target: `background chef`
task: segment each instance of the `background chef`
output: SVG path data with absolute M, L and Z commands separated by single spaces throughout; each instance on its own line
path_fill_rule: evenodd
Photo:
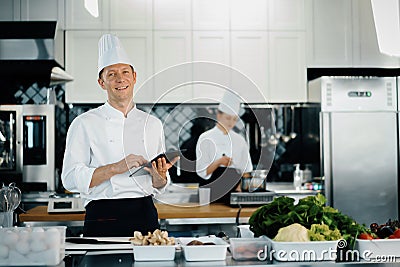
M 249 147 L 245 139 L 239 134 L 232 130 L 236 123 L 239 117 L 240 105 L 240 98 L 234 91 L 226 91 L 219 105 L 216 117 L 217 121 L 215 127 L 201 134 L 196 146 L 196 171 L 198 175 L 204 179 L 203 185 L 207 187 L 211 187 L 211 201 L 216 200 L 222 202 L 228 202 L 229 195 L 229 191 L 233 189 L 239 190 L 238 184 L 243 173 L 252 171 L 253 169 L 249 151 Z
M 146 168 L 148 174 L 130 178 L 130 169 L 141 166 L 160 153 L 164 151 L 164 136 L 162 124 L 158 119 L 138 109 L 133 101 L 136 74 L 132 62 L 117 37 L 111 34 L 105 34 L 100 39 L 98 45 L 99 52 L 98 67 L 98 85 L 107 92 L 107 102 L 103 105 L 78 116 L 71 124 L 68 131 L 62 173 L 62 181 L 65 188 L 70 191 L 79 193 L 85 201 L 86 211 L 84 229 L 84 236 L 133 236 L 134 231 L 148 232 L 159 228 L 157 211 L 153 203 L 152 195 L 163 191 L 169 182 L 169 177 L 167 171 L 177 159 L 167 164 L 164 158 L 152 163 L 152 168 Z

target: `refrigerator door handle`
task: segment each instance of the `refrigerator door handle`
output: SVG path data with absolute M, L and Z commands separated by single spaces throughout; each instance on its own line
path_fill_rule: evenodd
M 330 139 L 331 141 L 330 120 L 330 114 L 325 112 L 320 112 L 320 139 L 322 144 L 320 153 L 321 157 L 322 166 L 321 173 L 324 173 L 324 186 L 325 196 L 327 200 L 326 205 L 333 206 L 332 178 L 332 168 L 330 159 L 332 158 L 331 149 L 331 144 Z

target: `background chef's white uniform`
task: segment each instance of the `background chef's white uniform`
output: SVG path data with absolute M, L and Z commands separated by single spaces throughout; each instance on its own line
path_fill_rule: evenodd
M 78 116 L 71 124 L 67 136 L 62 175 L 63 186 L 71 192 L 80 192 L 85 201 L 85 205 L 94 199 L 128 198 L 142 197 L 160 192 L 152 186 L 152 180 L 150 175 L 145 175 L 129 178 L 130 172 L 113 176 L 110 180 L 92 188 L 89 187 L 94 170 L 98 167 L 119 161 L 130 154 L 143 155 L 148 161 L 164 151 L 164 136 L 161 122 L 155 117 L 135 108 L 131 110 L 125 118 L 122 112 L 115 109 L 108 102 L 103 105 Z
M 232 158 L 232 164 L 228 168 L 236 168 L 240 173 L 253 171 L 253 169 L 249 152 L 249 148 L 247 143 L 241 135 L 231 130 L 225 135 L 216 125 L 215 127 L 201 134 L 196 146 L 196 171 L 198 175 L 204 179 L 210 179 L 212 174 L 206 175 L 207 168 L 211 163 L 225 155 Z
M 201 134 L 196 146 L 196 171 L 199 176 L 207 180 L 211 178 L 212 174 L 206 175 L 207 168 L 210 164 L 224 155 L 233 159 L 232 160 L 231 165 L 227 168 L 234 168 L 241 174 L 244 172 L 249 172 L 253 170 L 252 164 L 249 152 L 249 148 L 247 143 L 241 135 L 231 130 L 226 134 L 216 126 L 215 127 Z M 241 109 L 241 101 L 239 96 L 232 91 L 227 90 L 224 94 L 222 99 L 218 107 L 218 110 L 224 113 L 234 116 L 239 116 Z

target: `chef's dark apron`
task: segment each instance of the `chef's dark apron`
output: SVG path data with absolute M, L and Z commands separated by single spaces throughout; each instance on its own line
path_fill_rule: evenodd
M 200 187 L 211 188 L 210 195 L 210 201 L 213 202 L 228 204 L 230 203 L 230 193 L 235 191 L 240 182 L 241 175 L 237 171 L 236 169 L 224 167 L 218 167 L 211 175 L 210 179 L 204 181 Z
M 84 237 L 100 237 L 121 236 L 128 237 L 133 236 L 134 231 L 141 231 L 144 235 L 159 228 L 158 217 L 158 213 L 153 202 L 152 196 L 146 196 L 148 197 L 136 198 L 112 199 L 92 200 L 86 207 L 86 212 L 83 233 Z

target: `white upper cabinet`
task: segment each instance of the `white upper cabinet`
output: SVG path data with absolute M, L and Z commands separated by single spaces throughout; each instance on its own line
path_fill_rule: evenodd
M 0 16 L 0 20 L 3 21 L 11 21 L 15 20 L 19 21 L 20 19 L 20 3 L 19 1 L 11 0 L 3 0 L 1 1 Z
M 269 30 L 305 30 L 305 0 L 269 0 L 268 16 L 269 22 Z
M 114 33 L 120 38 L 120 39 L 124 47 L 132 61 L 137 75 L 135 87 L 135 102 L 140 103 L 151 103 L 153 100 L 153 91 L 149 89 L 148 85 L 144 82 L 152 76 L 153 72 L 152 34 L 148 31 L 118 31 Z
M 380 53 L 376 33 L 374 21 L 372 12 L 371 1 L 359 0 L 353 0 L 353 46 L 353 66 L 368 67 L 400 67 L 399 58 L 390 56 Z
M 115 0 L 110 2 L 110 29 L 121 30 L 152 30 L 152 1 L 144 0 Z
M 97 18 L 93 16 L 85 9 L 83 0 L 77 1 L 66 0 L 65 9 L 66 7 L 66 30 L 76 30 L 80 29 L 85 30 L 107 30 L 109 27 L 109 4 L 110 4 L 108 0 L 99 0 L 98 3 L 99 16 Z
M 67 39 L 66 70 L 74 77 L 74 81 L 66 84 L 66 103 L 103 103 L 106 99 L 106 92 L 98 85 L 97 80 L 98 40 L 104 32 L 100 31 L 67 31 Z M 153 92 L 145 89 L 142 90 L 142 86 L 147 79 L 152 76 L 152 35 L 147 31 L 118 31 L 114 33 L 118 36 L 131 59 L 134 65 L 137 76 L 135 87 L 135 101 L 143 103 L 148 102 L 152 102 L 153 96 Z
M 104 103 L 106 99 L 106 92 L 97 84 L 98 75 L 97 71 L 98 49 L 98 40 L 104 32 L 98 31 L 66 31 L 66 71 L 74 77 L 74 81 L 66 83 L 66 103 Z
M 0 13 L 0 20 L 3 21 L 58 21 L 58 28 L 64 29 L 64 0 L 1 0 Z
M 192 26 L 191 21 L 192 14 L 191 13 L 191 0 L 153 0 L 154 22 L 154 28 L 157 30 L 190 30 Z
M 245 98 L 246 102 L 253 103 L 258 103 L 266 101 L 264 100 L 270 101 L 266 98 L 268 95 L 269 65 L 268 52 L 268 31 L 235 31 L 231 33 L 231 65 L 239 72 L 232 76 L 232 83 L 233 89 L 237 91 L 241 96 Z M 249 84 L 248 81 L 252 81 Z
M 268 1 L 264 0 L 254 0 L 250 1 L 236 0 L 230 0 L 231 10 L 230 12 L 231 16 L 231 30 L 268 30 Z
M 184 101 L 192 98 L 192 89 L 191 84 L 184 86 L 179 86 L 188 81 L 191 81 L 192 77 L 191 69 L 186 68 L 181 64 L 193 61 L 192 60 L 191 51 L 192 48 L 191 31 L 154 31 L 154 68 L 155 78 L 153 79 L 154 85 L 154 103 L 174 103 Z
M 64 28 L 64 0 L 21 0 L 21 20 L 26 21 L 34 20 L 49 21 L 59 21 L 59 27 Z
M 307 101 L 306 67 L 305 50 L 305 32 L 270 32 L 269 37 L 270 42 L 269 49 L 269 78 L 269 91 L 268 100 L 272 102 L 282 103 L 285 102 L 303 102 Z
M 229 31 L 193 31 L 193 59 L 195 62 L 193 72 L 193 80 L 198 81 L 204 81 L 204 83 L 197 83 L 193 85 L 193 102 L 200 102 L 202 103 L 220 99 L 223 93 L 223 87 L 219 87 L 219 85 L 224 86 L 230 86 L 230 74 L 229 70 L 230 62 L 230 39 Z M 197 64 L 198 61 L 209 62 L 205 64 Z
M 328 66 L 333 67 L 352 67 L 352 8 L 351 1 L 347 0 L 315 0 L 312 2 L 311 13 L 312 18 L 311 25 L 311 38 L 307 46 L 308 48 L 308 67 L 324 67 Z
M 229 9 L 229 0 L 193 0 L 192 9 L 193 26 L 193 30 L 229 30 L 229 20 L 230 16 Z

